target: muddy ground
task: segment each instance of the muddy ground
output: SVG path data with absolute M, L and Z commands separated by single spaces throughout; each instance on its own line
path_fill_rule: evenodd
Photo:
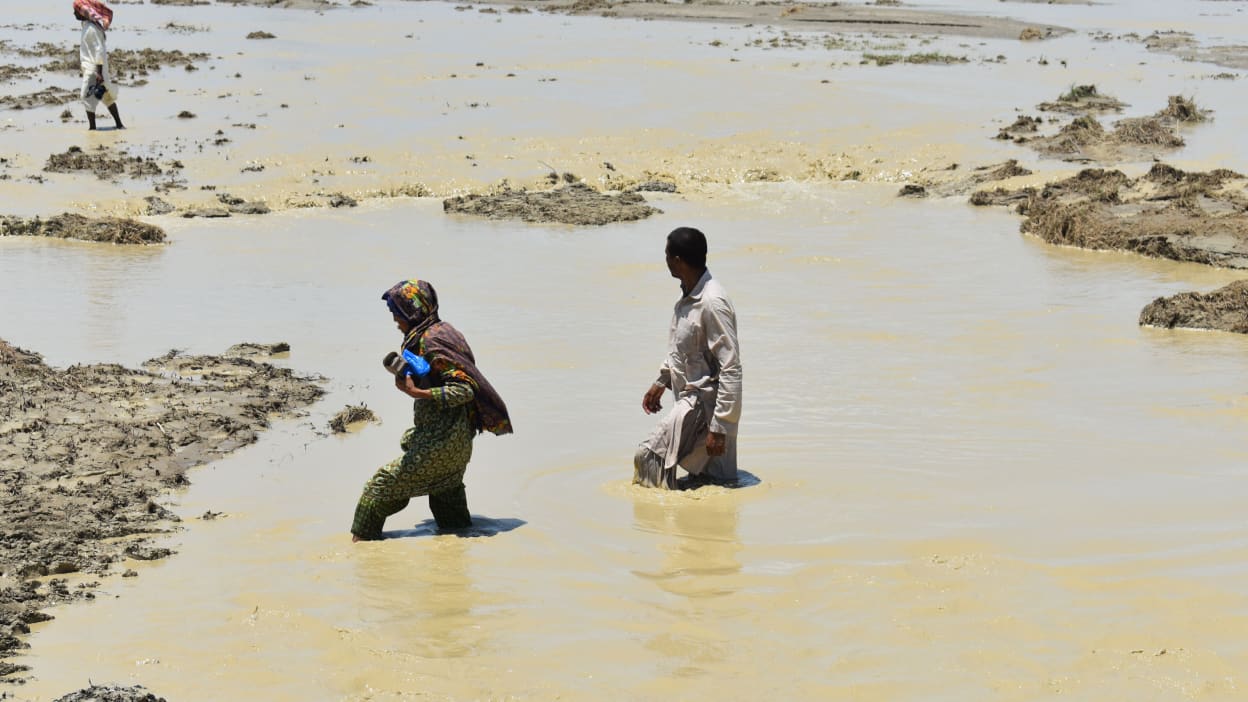
M 986 183 L 1005 180 L 1017 177 L 1031 175 L 1032 171 L 1020 165 L 1017 160 L 1011 159 L 1003 163 L 964 169 L 957 164 L 952 164 L 943 172 L 931 174 L 923 174 L 901 188 L 897 195 L 904 197 L 922 198 L 931 195 L 946 197 L 966 194 Z
M 72 213 L 64 213 L 48 218 L 24 218 L 12 216 L 0 216 L 0 236 L 30 236 L 72 239 L 104 243 L 125 244 L 151 244 L 164 243 L 166 236 L 164 230 L 157 226 L 126 218 L 102 217 L 94 218 Z
M 976 192 L 971 198 L 972 205 L 1010 205 L 1025 217 L 1020 229 L 1052 243 L 1091 249 L 1130 251 L 1148 256 L 1234 268 L 1248 268 L 1248 178 L 1226 169 L 1191 174 L 1158 162 L 1142 177 L 1131 179 L 1119 170 L 1087 169 L 1070 178 L 1042 186 L 1011 190 L 1002 188 Z
M 1160 31 L 1144 37 L 1130 37 L 1144 43 L 1148 50 L 1178 57 L 1186 61 L 1198 61 L 1236 69 L 1248 69 L 1248 46 L 1236 45 L 1202 45 L 1191 33 L 1172 31 Z
M 158 160 L 141 156 L 133 156 L 118 152 L 104 145 L 100 145 L 88 151 L 84 151 L 80 146 L 70 146 L 65 152 L 49 155 L 43 170 L 50 173 L 90 173 L 103 181 L 125 177 L 131 179 L 152 178 L 181 170 L 183 166 L 181 162 L 174 160 L 162 165 Z
M 996 138 L 1028 146 L 1043 156 L 1075 162 L 1095 162 L 1111 164 L 1127 161 L 1140 161 L 1158 157 L 1181 148 L 1186 143 L 1178 130 L 1210 120 L 1210 113 L 1183 96 L 1170 96 L 1166 106 L 1151 116 L 1119 119 L 1107 130 L 1098 118 L 1097 114 L 1121 111 L 1125 104 L 1113 97 L 1101 94 L 1093 84 L 1074 87 L 1055 101 L 1039 104 L 1038 109 L 1044 112 L 1072 115 L 1072 119 L 1052 134 L 1041 134 L 1046 122 L 1061 121 L 1037 116 L 1020 116 L 1010 125 L 1000 130 Z
M 220 356 L 187 356 L 174 351 L 146 362 L 141 370 L 106 364 L 51 368 L 36 354 L 0 341 L 0 560 L 0 680 L 15 681 L 25 669 L 19 656 L 31 624 L 52 618 L 42 611 L 52 605 L 93 598 L 100 578 L 135 575 L 126 562 L 164 558 L 172 552 L 152 544 L 155 536 L 176 530 L 179 518 L 158 503 L 163 495 L 188 484 L 187 471 L 254 442 L 273 417 L 293 416 L 323 395 L 318 383 L 260 360 L 275 351 L 273 346 L 251 345 L 233 348 Z
M 465 214 L 497 219 L 518 220 L 537 223 L 559 223 L 575 225 L 599 225 L 643 219 L 662 211 L 647 204 L 645 199 L 638 191 L 613 194 L 599 192 L 565 173 L 566 185 L 543 191 L 533 191 L 523 188 L 513 189 L 507 186 L 488 194 L 459 196 L 443 200 L 444 211 L 451 214 Z
M 166 702 L 164 698 L 156 696 L 140 685 L 126 687 L 111 685 L 97 685 L 93 684 L 86 688 L 57 698 L 54 702 Z
M 1049 38 L 1069 33 L 1068 29 L 1053 25 L 1042 25 L 1001 17 L 938 12 L 903 5 L 873 4 L 776 2 L 741 4 L 702 0 L 680 3 L 654 2 L 625 0 L 614 2 L 607 0 L 490 0 L 476 4 L 497 5 L 555 13 L 627 18 L 697 21 L 733 24 L 767 24 L 788 29 L 826 29 L 832 31 L 885 31 L 898 34 L 914 33 L 952 35 L 986 38 Z
M 1226 331 L 1235 333 L 1248 334 L 1248 281 L 1238 281 L 1206 294 L 1190 292 L 1158 298 L 1143 309 L 1139 319 L 1140 325 L 1168 328 L 1187 328 Z

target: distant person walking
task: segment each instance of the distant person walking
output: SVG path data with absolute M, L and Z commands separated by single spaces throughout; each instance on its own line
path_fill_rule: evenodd
M 116 129 L 124 129 L 116 102 L 117 89 L 109 72 L 106 42 L 106 32 L 111 25 L 114 12 L 101 0 L 73 0 L 74 17 L 81 21 L 80 61 L 83 79 L 80 96 L 86 110 L 90 130 L 96 130 L 96 108 L 102 101 L 113 118 Z
M 707 241 L 702 231 L 683 226 L 668 234 L 665 252 L 668 271 L 681 282 L 682 297 L 676 303 L 669 331 L 668 353 L 657 378 L 642 398 L 642 409 L 648 414 L 660 412 L 662 395 L 669 389 L 675 394 L 674 406 L 637 450 L 634 459 L 634 483 L 649 487 L 677 489 L 677 468 L 716 482 L 734 482 L 737 478 L 737 429 L 741 411 L 742 376 L 735 311 L 727 293 L 706 267 Z
M 474 435 L 486 430 L 499 436 L 513 431 L 505 404 L 478 368 L 472 350 L 460 332 L 439 318 L 437 293 L 428 281 L 404 280 L 392 286 L 382 297 L 403 337 L 402 355 L 390 354 L 384 363 L 395 375 L 396 389 L 413 398 L 413 426 L 405 431 L 399 443 L 405 454 L 379 469 L 366 484 L 357 505 L 351 530 L 354 541 L 381 539 L 385 519 L 406 507 L 412 497 L 428 495 L 430 508 L 439 529 L 459 529 L 471 526 L 463 479 L 472 451 Z

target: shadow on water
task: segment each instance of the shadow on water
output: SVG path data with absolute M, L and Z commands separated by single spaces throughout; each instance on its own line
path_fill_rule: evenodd
M 502 533 L 508 532 L 527 524 L 525 520 L 513 518 L 492 519 L 478 515 L 472 515 L 473 525 L 462 529 L 448 530 L 439 529 L 434 519 L 426 519 L 410 529 L 386 531 L 382 534 L 384 539 L 427 537 L 443 535 L 452 535 L 462 538 L 492 537 Z
M 677 479 L 677 487 L 681 490 L 695 490 L 708 486 L 714 486 L 726 489 L 738 489 L 756 486 L 762 482 L 759 477 L 747 471 L 738 470 L 738 478 L 734 481 L 718 481 L 699 475 L 687 475 Z

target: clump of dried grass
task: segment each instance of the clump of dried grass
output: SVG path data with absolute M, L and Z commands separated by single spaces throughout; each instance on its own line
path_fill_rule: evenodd
M 1076 102 L 1085 99 L 1100 96 L 1095 85 L 1078 85 L 1072 87 L 1065 93 L 1058 97 L 1058 101 L 1065 102 Z
M 1122 119 L 1116 123 L 1112 137 L 1120 143 L 1176 148 L 1185 145 L 1184 140 L 1158 118 L 1153 117 Z
M 334 433 L 345 433 L 349 425 L 359 422 L 366 421 L 374 421 L 378 418 L 368 407 L 362 406 L 348 406 L 336 414 L 329 422 L 329 426 Z
M 1057 153 L 1076 153 L 1086 146 L 1104 141 L 1106 135 L 1103 127 L 1095 118 L 1088 116 L 1080 116 L 1060 129 L 1059 133 L 1051 138 L 1045 150 Z
M 1192 99 L 1181 96 L 1169 96 L 1167 107 L 1157 113 L 1156 118 L 1164 119 L 1182 123 L 1197 123 L 1209 119 L 1208 112 L 1199 108 Z

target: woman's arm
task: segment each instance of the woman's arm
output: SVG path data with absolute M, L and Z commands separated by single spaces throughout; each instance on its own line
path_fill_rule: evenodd
M 471 385 L 448 372 L 441 373 L 443 384 L 429 389 L 419 388 L 411 375 L 396 375 L 395 380 L 397 389 L 416 399 L 437 401 L 441 407 L 456 407 L 472 401 L 475 397 L 475 391 Z
M 403 374 L 395 374 L 395 384 L 396 388 L 413 398 L 418 399 L 432 399 L 432 395 L 430 390 L 421 388 L 416 385 L 411 375 Z

